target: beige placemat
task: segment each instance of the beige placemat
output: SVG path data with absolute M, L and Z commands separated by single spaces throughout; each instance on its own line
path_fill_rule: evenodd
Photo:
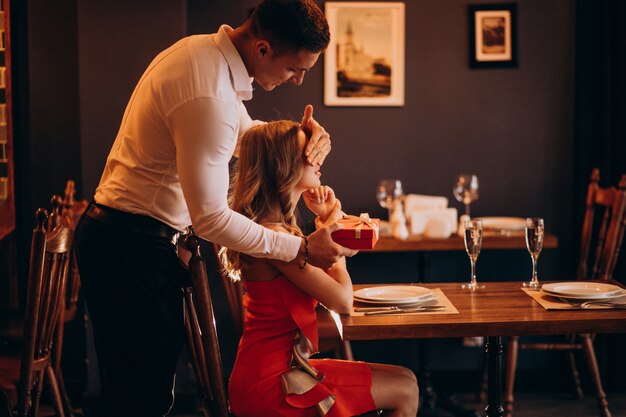
M 397 313 L 394 315 L 414 315 L 437 314 L 459 314 L 458 310 L 455 307 L 451 302 L 446 296 L 440 288 L 431 289 L 436 296 L 436 302 L 429 303 L 429 305 L 438 306 L 442 306 L 446 307 L 439 310 L 427 311 L 420 311 L 412 313 Z M 356 312 L 353 310 L 350 316 L 362 316 L 365 314 L 362 312 Z M 360 304 L 357 306 L 366 307 L 372 307 L 372 305 Z
M 585 308 L 580 307 L 571 305 L 554 297 L 549 296 L 542 293 L 541 291 L 527 288 L 521 288 L 522 292 L 523 291 L 541 305 L 544 309 L 549 310 L 579 310 L 602 309 L 610 309 L 614 307 L 608 306 L 601 306 L 595 305 Z

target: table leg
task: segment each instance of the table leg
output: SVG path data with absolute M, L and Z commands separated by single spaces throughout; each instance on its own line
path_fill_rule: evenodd
M 428 371 L 427 347 L 423 345 L 427 342 L 424 340 L 419 340 L 418 342 L 419 368 L 419 373 L 418 378 L 420 389 L 420 393 L 422 396 L 422 400 L 420 408 L 427 409 L 436 409 L 437 396 L 432 384 L 430 372 Z
M 423 345 L 427 342 L 424 340 L 420 340 L 418 341 L 419 373 L 418 378 L 422 397 L 421 408 L 424 409 L 434 409 L 436 406 L 437 397 L 433 388 L 429 370 L 428 369 L 427 348 Z M 427 267 L 426 262 L 426 257 L 425 253 L 420 251 L 416 253 L 417 261 L 417 278 L 416 282 L 422 284 L 425 280 Z
M 488 403 L 485 410 L 488 417 L 501 417 L 505 414 L 502 404 L 502 367 L 503 345 L 501 336 L 489 336 L 485 345 L 485 351 L 488 357 Z

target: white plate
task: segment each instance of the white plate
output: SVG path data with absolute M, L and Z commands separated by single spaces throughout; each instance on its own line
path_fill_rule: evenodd
M 520 217 L 482 217 L 477 219 L 482 220 L 483 229 L 508 230 L 524 230 L 526 225 L 525 219 Z
M 601 299 L 610 298 L 623 295 L 623 290 L 618 286 L 610 284 L 591 282 L 579 282 L 575 281 L 573 282 L 549 283 L 542 286 L 541 291 L 546 294 L 559 297 L 578 299 Z
M 574 301 L 578 302 L 587 301 L 613 301 L 622 298 L 626 299 L 626 291 L 618 292 L 614 294 L 605 295 L 600 297 L 580 296 L 564 296 L 551 293 L 541 291 L 543 295 L 559 299 Z
M 418 286 L 392 285 L 394 286 L 382 286 L 362 288 L 354 292 L 354 298 L 360 301 L 392 303 L 410 303 L 419 301 L 431 297 L 433 293 L 432 290 Z
M 433 293 L 433 294 L 427 297 L 421 298 L 416 301 L 409 300 L 411 301 L 375 301 L 371 300 L 361 299 L 357 297 L 354 298 L 355 302 L 366 305 L 379 306 L 394 306 L 405 307 L 425 305 L 436 304 L 437 294 Z

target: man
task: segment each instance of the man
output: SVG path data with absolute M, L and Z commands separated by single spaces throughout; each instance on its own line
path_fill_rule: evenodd
M 183 343 L 182 299 L 177 278 L 181 272 L 174 244 L 177 234 L 190 224 L 201 237 L 256 257 L 267 257 L 328 268 L 342 256 L 352 256 L 355 252 L 332 243 L 330 233 L 340 227 L 333 223 L 304 238 L 273 232 L 230 210 L 227 205 L 228 163 L 234 153 L 238 137 L 252 126 L 261 123 L 250 118 L 242 102 L 252 98 L 252 79 L 266 91 L 288 82 L 300 86 L 306 72 L 314 65 L 329 41 L 328 25 L 322 13 L 312 0 L 264 0 L 242 26 L 235 29 L 223 25 L 216 34 L 189 36 L 159 54 L 148 67 L 132 94 L 92 203 L 79 223 L 76 239 L 79 267 L 93 327 L 101 374 L 103 396 L 108 415 L 163 416 L 171 406 L 175 365 Z M 312 135 L 306 151 L 309 164 L 320 166 L 330 150 L 330 135 L 312 118 L 313 108 L 307 105 L 301 125 Z

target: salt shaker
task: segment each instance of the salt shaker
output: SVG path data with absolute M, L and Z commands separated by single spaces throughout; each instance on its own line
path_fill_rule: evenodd
M 402 240 L 406 240 L 409 234 L 408 229 L 406 223 L 406 219 L 403 208 L 402 202 L 400 199 L 396 199 L 393 204 L 393 208 L 391 213 L 390 220 L 391 225 L 392 229 L 392 234 L 394 238 Z

